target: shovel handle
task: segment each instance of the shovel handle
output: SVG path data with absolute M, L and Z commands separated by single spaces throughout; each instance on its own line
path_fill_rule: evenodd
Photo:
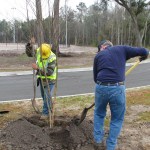
M 95 104 L 94 102 L 92 105 L 86 108 L 87 109 L 91 109 Z
M 140 61 L 137 61 L 130 69 L 126 71 L 125 76 L 126 76 L 135 68 L 139 65 Z

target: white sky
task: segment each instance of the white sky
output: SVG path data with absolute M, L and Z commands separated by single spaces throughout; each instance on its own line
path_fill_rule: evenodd
M 12 21 L 13 19 L 13 18 L 21 20 L 26 20 L 27 13 L 26 9 L 26 0 L 6 0 L 1 0 L 0 9 L 0 20 L 4 19 L 8 21 Z M 75 10 L 77 5 L 80 3 L 78 2 L 84 2 L 88 8 L 92 3 L 93 5 L 96 0 L 67 0 L 67 5 L 73 9 Z M 29 15 L 29 19 L 31 19 L 35 18 L 35 0 L 28 0 L 27 1 L 29 1 L 30 5 L 28 5 Z M 48 16 L 48 0 L 41 0 L 42 4 L 42 6 L 44 9 L 42 10 L 43 16 Z M 65 4 L 65 0 L 60 0 L 60 7 L 63 7 Z M 50 0 L 50 5 L 52 8 L 53 1 L 54 0 Z

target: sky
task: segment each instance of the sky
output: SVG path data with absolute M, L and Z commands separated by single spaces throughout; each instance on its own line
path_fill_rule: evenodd
M 29 19 L 31 19 L 35 18 L 35 0 L 1 0 L 0 11 L 0 20 L 4 19 L 8 21 L 13 21 L 15 19 L 22 20 L 26 20 L 27 16 L 26 1 L 30 2 L 29 3 L 27 6 L 29 13 Z M 66 0 L 68 6 L 75 10 L 77 5 L 81 2 L 84 2 L 88 8 L 92 3 L 93 5 L 96 0 Z M 46 16 L 48 16 L 48 0 L 41 0 L 43 9 L 42 11 L 43 15 L 43 17 Z M 63 7 L 65 4 L 65 0 L 60 0 L 60 7 Z M 52 8 L 53 0 L 49 0 L 50 1 L 50 5 Z

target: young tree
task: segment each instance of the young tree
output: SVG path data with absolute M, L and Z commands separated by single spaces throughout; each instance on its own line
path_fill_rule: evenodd
M 54 0 L 54 7 L 53 5 L 54 9 L 54 16 L 53 23 L 52 38 L 52 49 L 54 53 L 60 54 L 59 47 L 59 0 Z
M 44 42 L 43 28 L 42 19 L 42 13 L 41 4 L 41 0 L 36 0 L 36 8 L 37 22 L 37 36 L 38 46 L 42 45 L 40 44 Z

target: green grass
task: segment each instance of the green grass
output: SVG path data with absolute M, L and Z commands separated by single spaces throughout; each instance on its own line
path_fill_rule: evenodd
M 32 57 L 27 57 L 27 55 L 26 54 L 22 54 L 18 56 L 18 60 L 21 61 L 29 61 L 35 59 Z
M 139 90 L 141 89 L 134 91 L 136 90 L 131 91 L 127 91 L 127 106 L 136 105 L 150 105 L 150 88 L 142 90 Z
M 139 113 L 139 118 L 135 121 L 146 122 L 150 122 L 150 111 L 146 111 L 146 112 Z
M 94 101 L 94 95 L 87 95 L 85 96 L 77 96 L 61 98 L 57 98 L 55 101 L 55 106 L 54 104 L 55 111 L 55 115 L 58 116 L 62 115 L 74 117 L 72 116 L 81 116 L 81 114 L 83 110 L 85 107 L 89 107 Z M 23 115 L 30 115 L 35 114 L 34 110 L 32 107 L 31 101 L 25 101 L 21 102 L 5 103 L 0 103 L 0 110 L 8 110 L 11 112 L 1 117 L 0 118 L 0 127 L 4 126 L 6 123 L 12 120 L 14 120 L 22 116 Z M 127 94 L 127 106 L 129 107 L 135 105 L 143 105 L 150 106 L 150 88 L 146 88 L 148 89 L 141 89 L 137 90 L 127 91 L 126 96 Z M 139 114 L 140 121 L 150 121 L 150 112 L 145 112 Z M 88 117 L 93 116 L 94 107 L 88 111 L 87 116 Z M 110 121 L 110 117 L 108 115 L 105 120 L 105 125 L 108 126 Z M 42 100 L 36 100 L 39 107 L 40 109 L 42 106 Z M 54 98 L 53 101 L 54 103 Z
M 106 127 L 108 127 L 110 123 L 110 117 L 106 117 L 105 120 L 105 122 L 104 123 Z

